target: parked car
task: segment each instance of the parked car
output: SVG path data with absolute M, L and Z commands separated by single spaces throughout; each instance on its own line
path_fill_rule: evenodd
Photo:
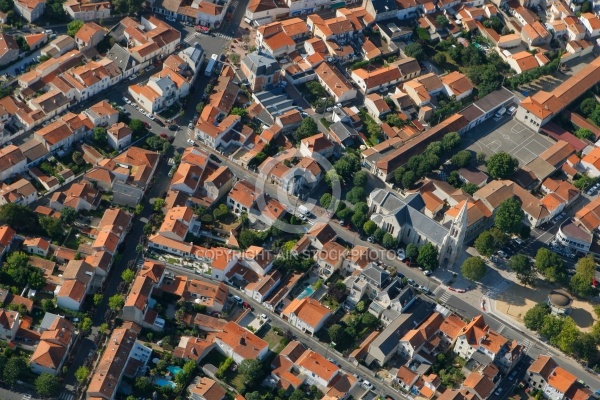
M 404 249 L 401 248 L 396 251 L 396 253 L 399 260 L 400 258 L 400 261 L 404 261 L 406 259 L 406 255 Z
M 432 271 L 430 270 L 425 270 L 424 269 L 423 274 L 428 277 L 432 275 Z
M 164 133 L 164 132 L 160 134 L 160 137 L 166 139 L 168 137 L 166 133 Z
M 366 389 L 370 390 L 373 389 L 373 386 L 369 381 L 365 380 L 362 382 L 362 386 Z
M 238 303 L 239 304 L 241 304 L 243 302 L 241 298 L 239 296 L 235 295 L 233 297 L 234 301 Z
M 195 144 L 195 142 L 191 139 L 189 139 L 185 142 L 191 146 L 194 146 Z

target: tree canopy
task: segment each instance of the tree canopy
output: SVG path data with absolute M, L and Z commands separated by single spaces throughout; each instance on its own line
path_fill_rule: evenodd
M 468 257 L 463 263 L 461 267 L 461 271 L 464 277 L 470 280 L 475 281 L 480 281 L 485 275 L 487 271 L 486 265 L 483 259 L 476 257 Z
M 520 203 L 516 198 L 509 198 L 501 203 L 497 210 L 494 222 L 497 228 L 506 233 L 511 233 L 516 234 L 520 232 L 523 223 L 524 213 Z
M 535 263 L 536 269 L 550 281 L 553 282 L 561 282 L 566 280 L 566 271 L 561 257 L 553 251 L 542 247 L 536 252 Z
M 428 242 L 419 248 L 419 254 L 417 258 L 417 263 L 425 269 L 428 270 L 435 270 L 438 265 L 438 251 L 436 247 Z
M 295 131 L 293 135 L 296 141 L 300 141 L 305 138 L 312 136 L 318 133 L 319 129 L 315 121 L 311 118 L 304 118 L 301 123 Z
M 520 282 L 526 285 L 532 285 L 535 281 L 536 273 L 534 269 L 531 261 L 527 255 L 521 254 L 517 254 L 509 259 L 509 265 L 511 269 L 515 272 Z
M 596 270 L 596 265 L 593 257 L 587 256 L 579 260 L 576 267 L 575 273 L 572 277 L 569 283 L 570 288 L 573 293 L 579 296 L 588 296 L 593 293 L 592 281 L 595 276 Z
M 81 20 L 73 20 L 67 24 L 67 34 L 70 36 L 74 37 L 84 24 L 85 23 Z
M 54 397 L 58 395 L 62 387 L 61 383 L 58 377 L 53 375 L 49 373 L 43 373 L 37 377 L 35 381 L 35 389 L 37 394 L 43 397 Z
M 505 179 L 511 176 L 515 171 L 518 166 L 518 160 L 507 153 L 502 151 L 493 155 L 488 159 L 487 164 L 487 169 L 489 174 L 495 179 Z

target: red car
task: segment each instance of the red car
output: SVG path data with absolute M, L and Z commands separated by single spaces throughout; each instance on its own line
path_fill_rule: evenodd
M 161 137 L 166 139 L 167 138 L 167 134 L 163 132 L 163 133 L 160 134 L 160 138 Z
M 143 122 L 146 128 L 149 129 L 151 128 L 151 125 L 147 122 Z

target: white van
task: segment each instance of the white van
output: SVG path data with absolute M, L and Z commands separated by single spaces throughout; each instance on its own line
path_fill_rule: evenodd
M 303 205 L 301 205 L 298 207 L 298 211 L 301 215 L 306 216 L 309 214 L 309 210 Z

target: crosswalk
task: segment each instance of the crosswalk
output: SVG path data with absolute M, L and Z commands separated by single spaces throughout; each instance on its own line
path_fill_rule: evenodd
M 75 397 L 75 395 L 69 392 L 64 392 L 59 396 L 59 400 L 73 400 Z
M 524 351 L 526 351 L 530 348 L 532 344 L 529 340 L 526 339 L 521 343 L 524 349 Z
M 452 295 L 448 291 L 444 291 L 444 293 L 440 296 L 440 300 L 444 303 L 446 303 L 451 299 Z
M 228 40 L 232 40 L 233 38 L 232 36 L 223 34 L 219 32 L 217 32 L 216 31 L 215 36 L 223 38 Z

